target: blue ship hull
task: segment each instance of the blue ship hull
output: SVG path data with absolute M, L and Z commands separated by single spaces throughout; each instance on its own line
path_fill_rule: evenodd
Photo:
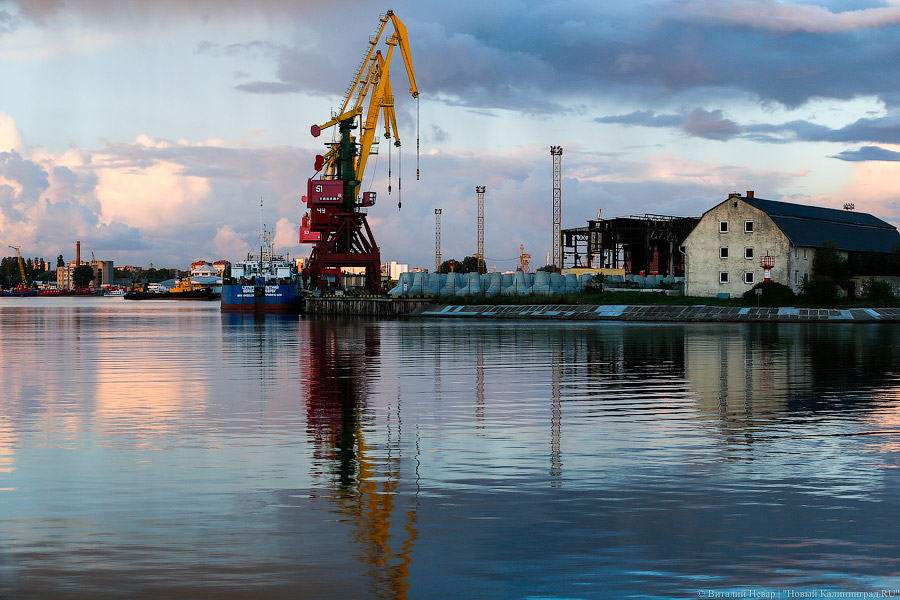
M 221 299 L 221 312 L 226 313 L 286 314 L 299 314 L 302 309 L 302 299 L 299 285 L 294 283 L 280 283 L 258 284 L 250 283 L 223 284 Z

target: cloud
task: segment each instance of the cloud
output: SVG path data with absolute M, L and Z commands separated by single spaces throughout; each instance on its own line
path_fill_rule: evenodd
M 660 115 L 651 110 L 642 110 L 622 115 L 594 118 L 597 123 L 631 125 L 651 127 L 680 127 L 684 126 L 686 118 L 684 115 Z
M 295 83 L 275 82 L 255 81 L 235 86 L 235 89 L 240 91 L 261 94 L 280 94 L 297 93 L 305 90 L 303 87 Z
M 205 206 L 211 192 L 208 182 L 202 178 L 183 174 L 180 166 L 172 163 L 158 163 L 141 170 L 114 168 L 103 168 L 98 171 L 96 195 L 101 207 L 101 220 L 106 224 L 116 222 L 131 226 L 138 226 L 147 231 L 158 231 L 180 223 L 189 223 L 204 218 Z
M 741 129 L 734 121 L 724 118 L 722 110 L 707 111 L 701 108 L 697 108 L 688 114 L 657 114 L 652 110 L 635 111 L 629 114 L 594 118 L 595 122 L 606 124 L 617 124 L 663 128 L 679 128 L 690 135 L 714 140 L 725 141 L 740 135 Z
M 216 234 L 213 240 L 212 247 L 217 256 L 232 257 L 232 260 L 241 260 L 250 250 L 250 246 L 243 237 L 236 232 L 230 225 L 222 225 L 217 228 Z
M 22 152 L 26 151 L 26 145 L 22 136 L 14 120 L 10 116 L 0 113 L 0 152 L 6 152 L 11 151 Z
M 275 233 L 272 241 L 277 252 L 281 254 L 286 253 L 297 253 L 301 247 L 299 243 L 299 224 L 292 221 L 285 217 L 281 217 L 276 224 L 275 229 Z M 310 249 L 307 245 L 306 249 Z
M 677 0 L 663 5 L 663 10 L 669 18 L 689 21 L 711 26 L 748 27 L 782 33 L 799 32 L 827 34 L 878 28 L 900 23 L 900 7 L 870 8 L 833 13 L 824 7 L 809 5 L 793 5 L 773 0 Z
M 896 162 L 900 161 L 900 152 L 888 150 L 877 146 L 865 146 L 857 150 L 849 151 L 851 150 L 841 152 L 832 157 L 841 160 L 850 162 L 879 161 Z
M 709 111 L 699 108 L 697 108 L 689 114 L 684 125 L 684 130 L 691 135 L 708 139 L 724 141 L 733 138 L 740 132 L 740 128 L 731 120 L 724 118 L 721 110 Z

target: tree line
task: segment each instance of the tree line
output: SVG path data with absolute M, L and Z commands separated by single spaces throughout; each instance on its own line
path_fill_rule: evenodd
M 478 259 L 474 256 L 466 256 L 463 260 L 449 259 L 441 263 L 437 273 L 450 273 L 451 271 L 457 273 L 464 273 L 477 272 L 478 268 Z M 548 265 L 537 269 L 539 271 L 546 271 L 551 272 L 554 270 L 552 266 Z

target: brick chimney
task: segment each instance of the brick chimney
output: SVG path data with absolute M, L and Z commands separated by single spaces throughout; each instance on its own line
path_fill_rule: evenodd
M 728 199 L 739 197 L 739 193 L 737 192 L 732 192 L 728 194 Z
M 76 266 L 80 266 L 81 265 L 80 252 L 80 241 L 76 241 Z
M 748 190 L 746 193 L 746 197 L 749 198 L 754 198 L 755 196 L 754 197 L 755 192 L 752 190 Z

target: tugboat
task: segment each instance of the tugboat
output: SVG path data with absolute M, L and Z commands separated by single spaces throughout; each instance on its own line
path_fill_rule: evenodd
M 5 295 L 10 296 L 18 297 L 33 296 L 37 295 L 37 290 L 23 283 L 20 283 L 6 292 Z
M 260 250 L 258 255 L 248 254 L 246 259 L 232 264 L 230 277 L 223 280 L 221 299 L 221 313 L 279 314 L 296 314 L 302 311 L 302 302 L 300 277 L 295 264 L 287 256 L 275 254 L 271 241 L 271 233 L 262 229 L 260 237 Z

